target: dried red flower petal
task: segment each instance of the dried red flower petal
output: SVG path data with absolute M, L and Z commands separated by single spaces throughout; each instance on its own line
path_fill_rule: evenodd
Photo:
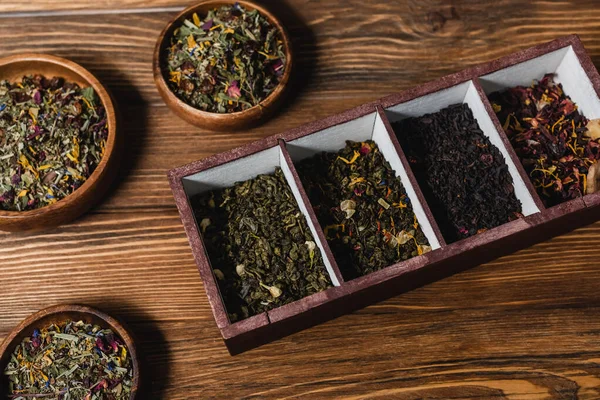
M 370 153 L 371 149 L 371 147 L 367 144 L 363 144 L 360 149 L 359 151 L 361 155 L 365 155 Z
M 106 352 L 107 350 L 107 349 L 102 338 L 98 337 L 97 339 L 96 337 L 96 347 L 98 347 L 102 352 Z
M 241 95 L 241 91 L 238 85 L 239 85 L 238 81 L 233 81 L 230 85 L 227 91 L 228 96 L 233 98 L 236 99 L 240 97 Z
M 490 94 L 490 99 L 504 129 L 538 193 L 546 206 L 552 206 L 586 194 L 586 177 L 588 170 L 598 159 L 600 145 L 597 138 L 588 137 L 588 121 L 578 110 L 576 105 L 564 92 L 561 84 L 556 84 L 553 80 L 553 75 L 548 74 L 531 87 L 518 87 Z
M 31 343 L 33 347 L 33 348 L 37 349 L 41 344 L 41 340 L 37 337 L 35 337 L 31 339 Z

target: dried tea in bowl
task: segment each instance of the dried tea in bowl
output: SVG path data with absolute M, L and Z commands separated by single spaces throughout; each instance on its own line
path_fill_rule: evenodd
M 431 248 L 413 211 L 410 199 L 400 181 L 373 141 L 359 142 L 348 141 L 346 147 L 338 152 L 324 152 L 299 162 L 297 166 L 298 173 L 340 268 L 345 277 L 350 279 L 376 271 L 403 260 L 428 252 Z
M 243 111 L 256 106 L 270 95 L 279 84 L 286 66 L 286 62 L 281 33 L 270 21 L 257 10 L 248 10 L 237 3 L 210 10 L 205 17 L 195 13 L 174 31 L 170 44 L 166 51 L 166 74 L 169 81 L 169 86 L 176 96 L 189 105 L 204 111 L 216 113 L 230 113 Z
M 561 84 L 555 83 L 551 73 L 529 87 L 521 86 L 493 93 L 489 97 L 493 107 L 514 149 L 540 197 L 546 206 L 553 206 L 589 193 L 593 193 L 599 189 L 600 173 L 597 163 L 600 153 L 600 120 L 587 120 L 579 111 L 576 104 L 565 94 Z
M 53 204 L 78 189 L 96 169 L 104 154 L 108 130 L 105 110 L 92 87 L 82 88 L 59 77 L 48 79 L 39 75 L 23 77 L 21 82 L 0 81 L 0 210 L 21 211 L 36 209 Z
M 305 219 L 298 206 L 280 168 L 276 168 L 275 174 L 261 175 L 248 181 L 237 183 L 231 188 L 203 193 L 193 197 L 191 203 L 231 322 L 235 322 L 319 292 L 332 285 L 319 249 L 316 244 Z
M 126 400 L 130 399 L 133 377 L 133 366 L 131 358 L 122 340 L 109 329 L 79 321 L 67 321 L 35 330 L 31 336 L 26 338 L 15 348 L 3 373 L 8 380 L 8 392 L 2 393 L 14 400 L 25 400 L 35 398 L 54 400 L 76 399 L 81 400 Z

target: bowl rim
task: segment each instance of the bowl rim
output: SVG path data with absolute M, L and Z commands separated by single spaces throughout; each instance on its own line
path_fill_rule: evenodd
M 60 210 L 67 208 L 76 201 L 77 197 L 75 194 L 85 192 L 93 187 L 104 173 L 115 148 L 116 144 L 116 117 L 114 103 L 110 94 L 107 90 L 94 75 L 85 68 L 74 62 L 64 58 L 46 54 L 34 53 L 23 53 L 0 58 L 0 67 L 20 62 L 39 62 L 56 65 L 63 67 L 81 76 L 95 91 L 103 105 L 106 111 L 108 131 L 104 155 L 94 171 L 80 187 L 67 196 L 50 205 L 32 210 L 22 211 L 4 210 L 0 209 L 0 220 L 21 219 L 25 218 L 38 217 L 54 213 Z
M 92 307 L 76 304 L 58 304 L 38 311 L 28 316 L 15 327 L 10 332 L 5 338 L 0 345 L 0 360 L 6 352 L 12 351 L 9 347 L 14 340 L 24 331 L 33 327 L 40 320 L 48 316 L 71 312 L 91 315 L 98 318 L 110 326 L 123 341 L 131 358 L 133 371 L 132 392 L 129 400 L 135 399 L 140 388 L 140 362 L 136 348 L 134 339 L 128 328 L 122 323 L 104 312 Z
M 250 117 L 257 113 L 261 113 L 273 105 L 283 95 L 291 77 L 293 62 L 293 54 L 290 36 L 282 22 L 269 10 L 263 6 L 251 0 L 203 0 L 186 8 L 170 20 L 165 26 L 159 35 L 155 47 L 153 61 L 153 70 L 155 82 L 159 87 L 162 96 L 167 96 L 169 100 L 174 102 L 187 113 L 217 121 L 221 121 L 236 118 Z M 167 33 L 181 20 L 202 8 L 209 6 L 216 7 L 236 3 L 251 9 L 256 9 L 278 29 L 281 35 L 286 59 L 284 72 L 279 83 L 271 93 L 256 105 L 242 111 L 227 113 L 208 112 L 194 107 L 188 104 L 175 95 L 165 79 L 161 66 L 163 44 L 168 40 Z

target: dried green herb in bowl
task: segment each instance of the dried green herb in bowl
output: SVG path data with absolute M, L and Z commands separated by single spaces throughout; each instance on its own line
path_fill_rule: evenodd
M 40 75 L 24 76 L 20 82 L 0 81 L 0 210 L 11 211 L 27 211 L 51 205 L 74 192 L 89 178 L 100 162 L 104 154 L 108 132 L 106 111 L 91 87 L 83 88 L 57 77 L 49 79 Z
M 192 198 L 191 202 L 230 320 L 234 322 L 300 299 L 323 290 L 332 285 L 320 252 L 280 168 L 276 168 L 275 174 L 261 175 L 248 181 L 237 183 L 231 188 L 203 193 Z
M 375 142 L 369 140 L 365 142 L 348 141 L 346 147 L 337 152 L 321 153 L 298 163 L 297 170 L 343 275 L 349 280 L 381 269 L 396 263 L 430 251 L 430 246 L 413 211 L 411 202 L 401 182 L 379 150 Z
M 166 73 L 171 91 L 181 100 L 187 104 L 200 110 L 213 113 L 232 113 L 244 111 L 258 105 L 270 95 L 280 83 L 286 68 L 286 56 L 282 34 L 277 27 L 256 9 L 251 10 L 242 5 L 237 3 L 211 9 L 204 15 L 193 12 L 180 26 L 175 29 L 166 50 Z
M 112 330 L 80 321 L 64 321 L 63 323 L 55 324 L 35 330 L 31 336 L 24 339 L 14 350 L 3 373 L 8 379 L 8 395 L 10 399 L 19 400 L 34 398 L 42 398 L 50 400 L 80 399 L 87 400 L 123 400 L 130 399 L 134 377 L 132 360 L 124 343 Z

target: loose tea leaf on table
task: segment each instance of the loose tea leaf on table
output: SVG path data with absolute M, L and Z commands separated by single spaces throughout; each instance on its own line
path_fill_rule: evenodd
M 489 97 L 493 107 L 511 143 L 542 200 L 546 206 L 553 206 L 600 189 L 597 183 L 600 178 L 597 163 L 599 156 L 600 124 L 598 120 L 589 121 L 579 112 L 576 104 L 565 94 L 561 85 L 554 82 L 553 75 L 549 74 L 529 87 L 516 87 L 500 92 L 492 93 Z
M 280 31 L 256 10 L 248 10 L 236 3 L 232 6 L 223 6 L 209 11 L 206 16 L 199 16 L 194 13 L 191 20 L 186 19 L 180 27 L 174 31 L 170 47 L 166 50 L 167 73 L 171 90 L 182 100 L 193 107 L 209 112 L 228 113 L 243 111 L 257 105 L 271 94 L 279 84 L 285 70 L 286 58 Z
M 428 252 L 431 248 L 413 211 L 410 199 L 400 181 L 373 141 L 359 142 L 348 141 L 345 148 L 336 153 L 321 153 L 298 163 L 297 170 L 320 223 L 324 230 L 329 244 L 343 274 L 346 278 L 350 279 L 376 271 L 403 260 Z
M 280 168 L 276 168 L 275 174 L 262 175 L 244 182 L 236 183 L 234 187 L 200 194 L 190 199 L 216 277 L 231 321 L 235 322 L 319 292 L 332 285 L 320 252 Z
M 58 325 L 53 325 L 35 330 L 32 336 L 26 338 L 15 348 L 3 373 L 8 379 L 8 398 L 16 400 L 24 400 L 34 398 L 41 398 L 51 400 L 79 399 L 88 400 L 125 400 L 130 398 L 133 376 L 133 368 L 131 358 L 124 343 L 111 330 L 83 322 L 66 321 Z
M 67 196 L 79 188 L 96 169 L 104 154 L 108 131 L 105 109 L 92 88 L 80 88 L 77 84 L 66 82 L 61 78 L 47 79 L 39 75 L 23 77 L 21 82 L 0 81 L 0 209 L 10 211 L 26 211 L 50 205 Z
M 432 114 L 427 114 L 421 117 L 404 119 L 393 124 L 394 131 L 406 154 L 422 190 L 446 241 L 450 243 L 482 232 L 521 217 L 522 207 L 514 192 L 513 182 L 503 156 L 482 131 L 467 104 L 457 104 Z

